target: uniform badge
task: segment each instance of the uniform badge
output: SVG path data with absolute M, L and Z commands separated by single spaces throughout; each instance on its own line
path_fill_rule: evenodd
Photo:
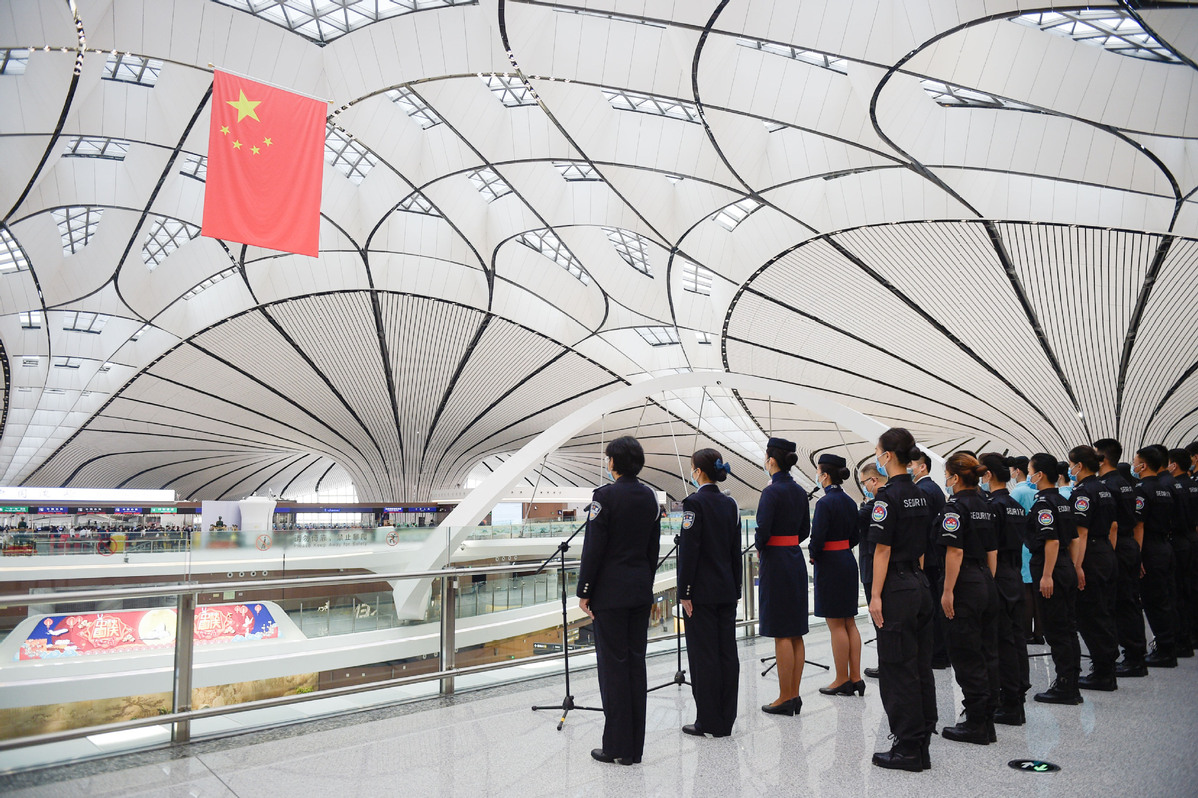
M 599 502 L 594 501 L 587 506 L 587 516 L 588 520 L 594 520 L 599 514 L 601 510 L 601 506 Z
M 1052 512 L 1048 510 L 1043 510 L 1039 512 L 1037 517 L 1038 523 L 1044 526 L 1049 526 L 1053 524 L 1054 518 Z
M 1088 510 L 1090 506 L 1090 501 L 1088 497 L 1084 496 L 1079 496 L 1075 502 L 1075 509 L 1079 512 L 1084 512 Z
M 943 518 L 942 525 L 943 530 L 950 533 L 955 533 L 960 527 L 960 516 L 955 513 L 946 513 Z
M 881 501 L 875 503 L 875 505 L 871 515 L 871 520 L 875 523 L 880 523 L 886 519 L 888 510 L 885 502 L 879 502 Z
M 692 511 L 685 511 L 682 516 L 682 522 L 681 529 L 689 529 L 693 526 L 695 519 L 695 513 Z
M 1135 503 L 1135 507 L 1137 511 L 1142 511 L 1145 506 L 1145 501 L 1143 497 L 1137 497 Z

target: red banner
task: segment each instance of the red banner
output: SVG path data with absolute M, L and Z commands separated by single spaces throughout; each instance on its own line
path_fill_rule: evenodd
M 323 170 L 327 103 L 216 70 L 214 79 L 202 231 L 204 236 L 316 257 L 319 250 L 319 217 Z
M 176 611 L 170 607 L 146 610 L 50 616 L 41 619 L 22 644 L 19 654 L 20 661 L 169 648 L 174 646 L 176 630 Z M 234 604 L 230 605 L 202 605 L 195 610 L 194 639 L 196 643 L 206 644 L 277 638 L 279 634 L 277 625 L 268 607 L 262 604 Z

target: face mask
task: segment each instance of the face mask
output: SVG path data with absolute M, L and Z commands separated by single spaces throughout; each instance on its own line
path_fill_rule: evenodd
M 909 476 L 913 476 L 914 474 L 914 469 L 910 467 L 906 468 L 906 472 Z
M 614 476 L 610 470 L 605 467 L 604 472 L 607 476 L 609 480 L 614 482 L 615 480 Z
M 880 472 L 885 475 L 887 472 L 884 466 L 881 464 L 879 456 L 875 455 L 875 464 Z
M 692 484 L 695 488 L 699 488 L 700 484 L 692 472 L 690 480 Z
M 1138 480 L 1140 477 L 1140 469 L 1137 468 L 1133 466 L 1132 470 L 1133 476 L 1135 476 Z
M 1035 483 L 1032 478 L 1030 473 L 1029 473 L 1025 481 L 1029 486 L 1035 486 Z
M 979 485 L 983 491 L 990 492 L 990 482 L 980 482 Z
M 944 488 L 947 494 L 951 496 L 954 492 L 952 487 L 946 482 Z
M 875 494 L 867 489 L 863 489 L 863 493 L 864 497 L 867 501 L 871 501 L 875 498 Z
M 768 478 L 772 478 L 772 474 L 770 472 L 769 466 L 768 461 L 763 465 L 763 469 L 765 474 Z

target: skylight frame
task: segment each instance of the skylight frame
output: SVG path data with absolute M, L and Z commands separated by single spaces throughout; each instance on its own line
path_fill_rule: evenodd
M 66 311 L 63 318 L 63 330 L 67 332 L 75 332 L 91 334 L 100 334 L 109 320 L 111 316 L 85 311 Z
M 207 161 L 207 157 L 200 154 L 185 152 L 186 157 L 183 166 L 179 169 L 180 174 L 190 177 L 201 182 L 206 182 Z
M 147 323 L 131 336 L 130 340 L 133 342 L 137 342 L 143 337 L 145 333 L 151 329 L 151 325 Z
M 69 206 L 52 210 L 52 215 L 56 222 L 60 233 L 64 257 L 73 255 L 88 245 L 95 234 L 105 209 L 94 206 Z
M 397 210 L 412 213 L 440 217 L 441 215 L 436 209 L 425 195 L 419 191 L 414 191 L 397 204 Z
M 609 240 L 620 257 L 633 268 L 649 277 L 653 276 L 649 261 L 649 239 L 636 233 L 622 228 L 602 227 Z
M 722 208 L 712 215 L 711 219 L 729 232 L 733 231 L 747 218 L 765 205 L 752 197 L 747 196 Z
M 43 320 L 43 316 L 41 311 L 28 311 L 19 313 L 19 319 L 22 329 L 30 330 L 41 329 Z
M 188 222 L 170 217 L 158 216 L 150 229 L 142 249 L 142 259 L 148 270 L 153 271 L 172 253 L 180 247 L 200 236 L 201 228 Z
M 633 328 L 647 344 L 653 347 L 680 345 L 680 340 L 676 326 L 642 326 Z
M 714 335 L 705 331 L 695 331 L 696 341 L 698 345 L 713 345 L 714 341 Z
M 156 84 L 164 64 L 161 60 L 129 53 L 122 53 L 114 51 L 109 54 L 101 79 L 117 82 L 127 83 L 151 88 Z
M 603 179 L 591 163 L 584 160 L 560 160 L 551 162 L 567 182 L 602 182 Z
M 544 228 L 537 230 L 531 230 L 520 234 L 516 240 L 525 246 L 552 260 L 585 285 L 589 285 L 590 277 L 580 261 L 561 240 L 551 228 Z
M 984 108 L 1000 110 L 1016 110 L 1037 112 L 1034 108 L 978 90 L 932 79 L 923 79 L 919 83 L 927 95 L 940 106 L 948 108 L 966 107 L 971 108 Z
M 5 48 L 0 50 L 0 75 L 17 76 L 25 74 L 31 52 L 29 48 Z
M 785 44 L 754 39 L 741 38 L 737 40 L 737 44 L 766 53 L 791 59 L 843 75 L 848 75 L 848 60 L 825 52 L 802 48 L 789 44 Z
M 681 100 L 620 89 L 601 88 L 602 93 L 609 104 L 615 109 L 635 112 L 664 117 L 697 124 L 702 122 L 696 105 Z
M 13 273 L 28 270 L 29 262 L 25 253 L 6 225 L 0 225 L 0 274 Z
M 81 357 L 57 355 L 59 356 L 53 356 L 51 364 L 53 368 L 74 369 L 79 369 L 85 360 Z
M 326 44 L 352 31 L 381 20 L 430 9 L 477 4 L 478 0 L 339 0 L 335 2 L 320 1 L 321 9 L 316 9 L 317 0 L 216 0 L 221 4 L 246 12 L 319 43 Z
M 505 73 L 491 74 L 480 73 L 479 77 L 493 94 L 507 108 L 537 105 L 537 96 L 532 87 L 517 75 L 509 75 Z
M 474 187 L 485 197 L 488 203 L 513 192 L 512 187 L 504 180 L 490 166 L 467 171 L 466 176 Z
M 1150 34 L 1133 16 L 1118 8 L 1111 8 L 1032 12 L 1010 18 L 1013 22 L 1089 46 L 1098 47 L 1116 54 L 1160 63 L 1179 64 L 1185 63 L 1163 43 Z
M 416 121 L 422 129 L 426 130 L 439 124 L 443 121 L 438 114 L 429 107 L 425 101 L 408 86 L 401 86 L 384 92 L 385 96 L 398 106 L 409 117 Z
M 705 296 L 710 296 L 714 280 L 714 272 L 688 259 L 679 257 L 681 264 L 682 286 L 685 291 Z
M 355 140 L 352 135 L 335 125 L 329 124 L 326 131 L 325 144 L 325 161 L 356 185 L 360 185 L 368 174 L 379 162 L 378 158 L 366 147 Z
M 185 301 L 192 299 L 201 293 L 238 272 L 238 266 L 233 266 L 206 279 L 182 295 L 181 299 Z
M 107 160 L 124 161 L 133 143 L 132 141 L 112 137 L 96 136 L 77 136 L 69 139 L 63 153 L 63 158 L 94 158 Z

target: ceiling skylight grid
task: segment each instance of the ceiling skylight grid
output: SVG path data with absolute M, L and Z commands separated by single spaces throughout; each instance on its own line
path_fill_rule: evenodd
M 407 115 L 418 123 L 422 129 L 428 129 L 442 122 L 441 118 L 414 92 L 408 87 L 400 87 L 384 92 L 386 96 L 402 109 Z
M 848 60 L 818 51 L 809 50 L 790 45 L 751 39 L 738 39 L 737 44 L 767 53 L 781 56 L 843 74 L 848 74 Z
M 221 281 L 237 272 L 237 267 L 232 267 L 208 278 L 190 290 L 182 296 L 182 300 L 189 300 Z
M 158 217 L 152 226 L 142 252 L 143 262 L 152 271 L 164 261 L 167 256 L 184 244 L 198 237 L 201 231 L 200 227 L 173 218 Z
M 330 124 L 327 129 L 325 148 L 325 160 L 356 185 L 361 184 L 367 174 L 378 162 L 374 155 L 364 146 L 353 140 L 351 136 L 338 127 Z
M 52 215 L 57 224 L 61 237 L 64 256 L 74 254 L 88 244 L 95 233 L 104 209 L 91 206 L 73 206 L 52 211 Z
M 1012 21 L 1088 45 L 1102 48 L 1114 53 L 1131 57 L 1168 63 L 1183 63 L 1177 56 L 1143 28 L 1139 22 L 1129 14 L 1116 8 L 1104 8 L 1029 13 L 1014 17 Z
M 98 334 L 103 330 L 110 317 L 92 312 L 71 311 L 64 314 L 63 330 L 67 331 Z
M 679 100 L 627 91 L 603 88 L 602 92 L 605 98 L 613 108 L 667 117 L 699 124 L 700 117 L 696 106 Z
M 21 358 L 21 363 L 22 367 L 38 367 L 40 363 L 40 356 L 25 356 Z
M 601 181 L 602 179 L 592 165 L 586 161 L 554 161 L 553 165 L 562 175 L 565 180 L 570 182 L 585 181 Z
M 353 30 L 383 19 L 432 8 L 476 4 L 479 0 L 216 0 L 222 4 L 245 11 L 314 40 L 327 43 Z
M 620 21 L 633 23 L 655 28 L 665 29 L 665 25 L 640 18 L 606 11 L 577 8 L 556 8 L 555 10 L 561 13 L 570 13 L 582 16 L 588 16 L 608 19 L 614 21 Z
M 420 191 L 415 191 L 399 202 L 397 207 L 401 210 L 409 212 L 437 216 L 441 215 L 435 209 L 427 198 Z
M 552 260 L 586 285 L 590 282 L 589 276 L 583 268 L 581 263 L 551 229 L 547 229 L 528 231 L 520 235 L 517 240 L 524 245 Z
M 24 74 L 26 70 L 30 53 L 30 49 L 0 49 L 0 75 L 10 75 L 14 76 Z
M 150 325 L 146 324 L 135 333 L 131 338 L 132 341 L 135 342 L 139 341 L 144 334 L 150 329 Z
M 52 367 L 57 368 L 79 369 L 82 364 L 83 359 L 71 356 L 54 356 L 52 360 Z
M 712 216 L 713 220 L 731 233 L 744 219 L 757 210 L 762 207 L 762 203 L 750 197 L 746 197 L 721 209 Z
M 647 326 L 633 328 L 647 342 L 653 347 L 675 345 L 680 343 L 677 328 L 670 326 Z
M 604 231 L 618 254 L 631 266 L 646 275 L 652 277 L 651 270 L 648 261 L 648 254 L 649 240 L 644 237 L 630 231 L 618 228 L 602 227 Z
M 925 92 L 938 104 L 944 107 L 967 107 L 1001 109 L 1035 111 L 1031 107 L 979 91 L 935 80 L 926 79 L 921 81 L 921 85 Z
M 180 173 L 193 178 L 202 182 L 206 182 L 207 158 L 204 156 L 192 153 L 186 153 L 184 164 L 180 169 Z
M 42 315 L 41 311 L 30 311 L 28 312 L 21 312 L 18 316 L 23 329 L 41 329 Z
M 697 343 L 701 345 L 712 345 L 713 341 L 713 337 L 712 334 L 704 331 L 697 331 L 695 332 Z
M 108 137 L 79 136 L 69 139 L 63 154 L 64 157 L 78 157 L 99 158 L 113 160 L 124 160 L 132 144 L 130 141 Z
M 481 74 L 479 76 L 497 98 L 507 107 L 529 106 L 537 104 L 536 96 L 529 85 L 516 75 L 496 74 L 485 75 Z
M 0 226 L 0 274 L 28 269 L 28 260 L 23 250 L 9 231 L 7 227 Z
M 684 290 L 706 296 L 711 294 L 714 275 L 713 272 L 686 259 L 681 259 L 682 285 Z
M 490 202 L 514 191 L 491 167 L 485 167 L 474 170 L 468 171 L 466 175 L 475 188 Z
M 109 56 L 104 69 L 103 79 L 121 82 L 125 82 L 150 87 L 155 85 L 164 63 L 160 60 L 114 51 Z

